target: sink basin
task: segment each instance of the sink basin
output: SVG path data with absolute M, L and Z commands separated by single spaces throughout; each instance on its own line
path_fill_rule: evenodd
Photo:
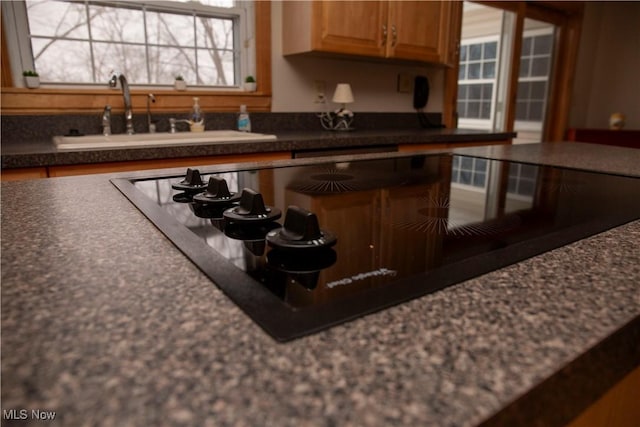
M 53 140 L 58 150 L 94 150 L 118 148 L 133 148 L 190 145 L 204 145 L 240 142 L 255 142 L 275 140 L 276 135 L 245 132 L 230 130 L 212 130 L 214 131 L 196 132 L 160 133 L 149 133 L 129 135 L 121 134 L 105 136 L 101 135 L 75 136 L 55 136 Z

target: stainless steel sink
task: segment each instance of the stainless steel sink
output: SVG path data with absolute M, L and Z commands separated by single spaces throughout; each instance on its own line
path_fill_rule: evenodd
M 110 135 L 66 136 L 55 136 L 53 140 L 58 150 L 63 151 L 86 150 L 94 150 L 118 148 L 130 148 L 193 145 L 201 145 L 220 144 L 238 142 L 255 142 L 276 140 L 276 135 L 235 131 L 236 130 L 212 130 L 214 131 L 196 132 L 158 133 L 149 133 L 129 135 L 125 134 Z

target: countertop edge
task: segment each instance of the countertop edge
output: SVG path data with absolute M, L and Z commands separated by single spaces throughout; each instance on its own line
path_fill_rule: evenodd
M 3 151 L 1 155 L 1 167 L 5 169 L 117 162 L 170 159 L 190 157 L 268 153 L 287 151 L 327 150 L 389 146 L 396 146 L 402 144 L 412 144 L 480 142 L 507 140 L 514 137 L 515 133 L 505 132 L 496 133 L 471 130 L 451 129 L 441 130 L 388 130 L 341 133 L 319 132 L 288 132 L 276 133 L 277 140 L 265 142 L 239 142 L 209 145 L 188 145 L 140 148 L 70 151 L 58 151 L 51 141 L 35 142 L 27 147 L 22 144 L 13 144 L 9 142 L 3 142 Z

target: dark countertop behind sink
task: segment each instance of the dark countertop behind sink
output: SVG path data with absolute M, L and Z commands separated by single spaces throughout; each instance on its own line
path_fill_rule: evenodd
M 1 183 L 2 410 L 37 409 L 56 411 L 55 425 L 365 425 L 372 426 L 405 425 L 470 426 L 563 425 L 640 363 L 640 221 L 636 221 L 369 316 L 284 344 L 277 344 L 224 295 L 109 182 L 113 174 Z M 638 150 L 574 143 L 462 149 L 456 151 L 501 159 L 523 159 L 578 168 L 591 168 L 640 176 L 640 169 L 629 170 L 630 161 L 640 165 Z M 290 160 L 277 165 L 293 164 L 302 160 Z
M 389 146 L 402 144 L 446 143 L 505 140 L 515 137 L 515 133 L 497 133 L 477 130 L 455 129 L 420 129 L 415 114 L 395 114 L 367 113 L 357 116 L 363 126 L 352 132 L 333 132 L 321 130 L 319 120 L 312 114 L 288 114 L 264 113 L 252 114 L 253 132 L 277 134 L 277 141 L 255 142 L 242 142 L 208 145 L 188 145 L 123 149 L 58 151 L 52 141 L 52 136 L 65 134 L 75 122 L 66 120 L 61 123 L 54 118 L 46 118 L 36 131 L 26 129 L 29 121 L 20 117 L 3 117 L 3 128 L 1 162 L 2 168 L 15 168 L 162 159 L 188 157 L 289 151 L 320 150 Z M 233 119 L 235 115 L 222 113 L 211 117 L 207 124 L 207 130 L 234 128 Z M 96 134 L 100 131 L 86 125 L 82 133 Z M 78 117 L 76 121 L 93 123 L 95 118 Z

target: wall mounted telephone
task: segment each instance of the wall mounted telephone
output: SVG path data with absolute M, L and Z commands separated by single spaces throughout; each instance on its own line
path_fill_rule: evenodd
M 443 128 L 444 126 L 440 124 L 433 124 L 423 110 L 426 106 L 428 102 L 430 87 L 427 77 L 419 75 L 415 77 L 414 86 L 413 107 L 416 109 L 421 127 L 426 128 Z

